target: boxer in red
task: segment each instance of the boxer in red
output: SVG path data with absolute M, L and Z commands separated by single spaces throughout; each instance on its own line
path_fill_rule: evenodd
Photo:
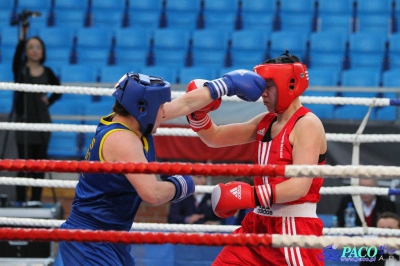
M 306 65 L 302 64 L 297 56 L 291 55 L 287 52 L 278 57 L 268 60 L 254 67 L 254 72 L 262 76 L 268 85 L 262 95 L 262 100 L 268 111 L 258 115 L 246 122 L 216 126 L 203 110 L 191 114 L 187 117 L 192 128 L 209 147 L 221 147 L 254 142 L 254 163 L 262 165 L 272 164 L 277 165 L 301 164 L 308 165 L 325 164 L 325 156 L 327 149 L 326 137 L 322 123 L 319 118 L 301 104 L 299 97 L 309 84 Z M 296 235 L 322 235 L 323 224 L 316 214 L 316 205 L 320 198 L 319 191 L 323 183 L 323 178 L 297 177 L 290 178 L 261 176 L 254 178 L 254 186 L 241 182 L 232 182 L 225 184 L 218 184 L 212 191 L 212 202 L 214 211 L 218 216 L 225 218 L 235 214 L 238 209 L 254 208 L 254 211 L 247 214 L 240 227 L 234 233 L 246 233 Z M 323 265 L 323 261 L 318 261 L 318 255 L 323 250 L 294 247 L 276 248 L 261 246 L 250 247 L 244 246 L 225 246 L 212 265 Z M 210 88 L 219 87 L 224 87 L 227 79 L 222 78 L 204 83 Z

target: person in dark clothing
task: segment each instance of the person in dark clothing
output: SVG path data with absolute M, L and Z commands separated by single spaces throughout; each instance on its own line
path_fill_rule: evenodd
M 40 84 L 47 85 L 60 85 L 59 80 L 50 67 L 43 65 L 46 58 L 45 44 L 40 38 L 36 36 L 26 39 L 28 27 L 22 26 L 18 44 L 17 45 L 13 61 L 13 66 L 14 81 L 17 83 Z M 51 123 L 51 119 L 49 111 L 50 106 L 61 97 L 61 94 L 52 93 L 48 99 L 46 93 L 26 92 L 15 91 L 14 95 L 13 112 L 15 112 L 15 122 L 34 123 Z M 51 132 L 25 131 L 16 131 L 16 137 L 17 147 L 20 159 L 46 159 L 48 146 Z M 17 186 L 16 191 L 16 199 L 17 205 L 22 204 L 26 204 L 26 194 L 27 188 L 24 186 Z M 31 200 L 28 204 L 35 205 L 40 205 L 42 189 L 41 187 L 32 187 Z M 39 179 L 44 179 L 44 173 L 19 173 L 18 176 L 29 177 Z
M 361 201 L 362 199 L 364 217 L 366 221 L 368 227 L 376 227 L 378 218 L 381 213 L 389 211 L 396 213 L 396 208 L 395 203 L 386 198 L 385 197 L 367 194 L 361 194 Z M 348 205 L 349 202 L 352 202 L 354 207 L 351 195 L 342 198 L 336 214 L 338 218 L 338 223 L 339 227 L 344 227 L 345 223 L 344 215 L 344 211 Z M 377 185 L 375 180 L 371 179 L 360 179 L 359 185 L 361 186 L 376 187 Z M 362 226 L 360 218 L 356 215 L 356 226 Z
M 360 266 L 391 266 L 400 265 L 400 251 L 392 249 L 384 245 L 379 246 L 381 247 L 376 247 L 379 249 L 378 254 L 374 257 L 375 261 L 365 261 L 360 263 Z M 379 228 L 396 229 L 400 229 L 400 216 L 393 212 L 384 212 L 379 215 L 377 223 L 377 227 Z M 385 243 L 383 239 L 382 243 Z M 384 236 L 379 236 L 382 237 Z
M 185 224 L 209 224 L 216 225 L 223 224 L 224 219 L 220 218 L 214 214 L 211 204 L 211 194 L 205 193 L 194 193 L 194 194 L 179 202 L 171 203 L 169 212 L 167 220 L 168 223 Z M 195 185 L 206 185 L 207 181 L 207 176 L 193 176 L 194 181 Z

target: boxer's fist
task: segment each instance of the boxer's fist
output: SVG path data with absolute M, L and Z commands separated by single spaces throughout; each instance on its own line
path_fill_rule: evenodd
M 210 128 L 212 124 L 212 122 L 208 114 L 207 113 L 214 110 L 218 109 L 221 104 L 221 98 L 217 98 L 212 102 L 200 109 L 192 113 L 187 116 L 188 121 L 193 131 L 197 132 L 201 130 Z M 191 81 L 188 85 L 186 93 L 187 92 L 189 92 L 198 88 L 199 88 L 203 87 L 206 82 L 208 82 L 208 80 L 200 79 L 196 79 Z
M 202 88 L 206 82 L 210 82 L 208 80 L 200 79 L 195 79 L 191 81 L 190 81 L 187 88 L 186 92 L 189 92 L 194 90 L 198 88 Z M 212 102 L 197 111 L 209 113 L 208 112 L 216 110 L 220 107 L 221 103 L 221 98 L 217 98 Z
M 181 176 L 183 175 L 178 175 L 168 176 L 162 175 L 161 178 L 163 181 L 167 181 L 171 182 L 175 185 L 176 189 L 176 191 L 175 195 L 171 201 L 172 202 L 178 202 L 188 197 L 194 193 L 195 189 L 195 185 L 192 176 L 187 175 Z
M 210 81 L 203 84 L 209 88 L 213 99 L 221 98 L 224 95 L 231 96 L 236 95 L 240 98 L 244 100 L 253 102 L 259 99 L 266 88 L 266 82 L 261 76 L 254 72 L 247 70 L 240 69 L 242 70 L 235 70 L 227 73 L 221 78 Z
M 251 208 L 255 208 L 257 205 L 269 208 L 271 207 L 272 191 L 271 186 L 267 184 L 254 187 L 246 183 L 234 181 L 226 184 L 219 184 L 215 186 L 212 192 L 212 206 L 215 214 L 222 218 L 226 218 L 235 214 L 237 210 Z

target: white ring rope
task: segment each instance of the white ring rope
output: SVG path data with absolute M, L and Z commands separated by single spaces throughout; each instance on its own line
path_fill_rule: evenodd
M 23 131 L 35 131 L 58 132 L 69 132 L 90 133 L 94 133 L 97 126 L 93 125 L 64 124 L 48 123 L 20 123 L 0 122 L 0 130 Z M 327 141 L 353 143 L 356 141 L 359 143 L 390 142 L 400 142 L 400 134 L 365 134 L 361 135 L 353 134 L 327 133 L 326 135 Z M 155 136 L 172 136 L 195 137 L 199 136 L 189 128 L 158 128 Z
M 215 225 L 193 224 L 174 224 L 152 223 L 139 223 L 133 222 L 131 229 L 133 231 L 160 231 L 183 232 L 192 232 L 203 233 L 210 232 L 231 233 L 240 226 L 238 225 Z M 329 236 L 350 235 L 375 235 L 399 237 L 400 235 L 400 229 L 393 229 L 369 227 L 366 231 L 361 227 L 354 227 L 350 228 L 323 228 L 323 235 Z M 47 219 L 24 218 L 6 217 L 0 217 L 0 224 L 4 225 L 15 226 L 42 227 L 49 227 L 53 228 L 60 227 L 65 220 Z
M 109 96 L 113 93 L 114 89 L 97 87 L 69 86 L 42 85 L 36 84 L 28 84 L 14 83 L 0 82 L 0 90 L 9 90 L 31 92 L 42 92 L 47 93 L 51 92 L 58 93 L 83 94 L 92 95 Z M 383 106 L 391 106 L 390 98 L 374 98 L 352 97 L 329 97 L 307 96 L 300 96 L 301 101 L 306 104 L 324 104 L 347 105 Z M 224 96 L 223 101 L 238 101 L 243 102 L 237 97 L 230 97 Z M 172 91 L 172 98 L 174 98 L 185 93 L 185 92 Z
M 0 177 L 0 185 L 7 185 L 30 186 L 42 187 L 65 188 L 75 188 L 78 181 L 72 180 L 57 180 L 39 179 L 16 177 Z M 353 194 L 359 194 L 380 195 L 387 196 L 389 193 L 389 188 L 388 188 L 357 186 L 346 187 L 342 186 L 340 187 L 321 187 L 320 194 L 330 195 Z M 196 185 L 195 191 L 198 193 L 211 193 L 214 187 L 210 185 Z

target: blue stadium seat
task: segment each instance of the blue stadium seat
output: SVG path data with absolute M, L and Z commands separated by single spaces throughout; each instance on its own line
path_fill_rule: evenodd
M 76 33 L 77 43 L 77 48 L 86 51 L 93 49 L 101 49 L 105 48 L 107 49 L 111 46 L 113 34 L 113 32 L 105 28 L 79 28 L 81 29 L 77 29 Z
M 46 58 L 45 65 L 47 65 L 53 68 L 54 67 L 59 67 L 70 64 L 71 50 L 71 48 L 67 47 L 63 47 L 59 48 L 55 47 L 46 47 Z
M 237 17 L 236 14 L 226 13 L 228 14 L 224 14 L 214 15 L 216 14 L 210 15 L 205 15 L 204 17 L 204 21 L 205 29 L 218 29 L 222 31 L 224 30 L 227 31 L 234 31 L 236 26 L 235 23 Z
M 11 14 L 12 14 L 10 10 L 6 9 L 0 9 L 0 25 L 9 25 L 11 21 Z
M 267 13 L 263 14 L 259 13 L 251 14 L 253 13 L 243 13 L 242 16 L 242 28 L 243 30 L 252 29 L 257 29 L 266 33 L 268 33 L 272 32 L 273 28 L 273 20 L 274 16 L 273 13 Z M 266 1 L 264 2 L 268 2 L 270 1 Z
M 78 52 L 78 58 L 77 62 L 78 64 L 82 64 L 89 65 L 95 68 L 101 67 L 102 66 L 109 65 L 109 62 L 111 54 L 109 49 L 94 49 L 96 50 L 92 50 L 82 51 Z
M 276 11 L 277 5 L 277 1 L 253 0 L 242 0 L 241 7 L 242 25 L 242 29 L 258 29 L 268 33 L 273 30 L 273 18 Z
M 88 5 L 88 1 L 86 0 L 56 0 L 54 4 L 54 8 L 56 13 L 61 12 L 64 10 L 84 10 L 86 9 Z
M 48 149 L 47 154 L 50 159 L 77 159 L 82 158 L 83 154 L 78 144 L 79 134 L 75 132 L 52 132 L 51 135 Z
M 309 42 L 309 52 L 310 58 L 308 66 L 310 68 L 317 68 L 322 67 L 327 68 L 327 67 L 338 70 L 342 70 L 345 54 L 347 38 L 347 35 L 340 32 L 322 31 L 324 32 L 315 32 L 310 35 Z
M 225 66 L 225 62 L 228 46 L 228 41 L 230 40 L 230 36 L 231 32 L 220 31 L 216 29 L 203 29 L 194 31 L 192 35 L 192 42 L 193 64 L 195 66 L 221 67 Z
M 93 22 L 92 27 L 102 27 L 110 29 L 117 29 L 122 27 L 123 25 L 124 12 L 122 9 L 113 11 L 100 9 L 97 9 L 92 11 L 92 18 Z
M 217 78 L 216 72 L 217 73 L 216 69 L 205 66 L 194 66 L 192 67 L 187 67 L 180 69 L 179 74 L 179 83 L 182 84 L 188 84 L 191 80 L 196 79 L 202 79 L 211 80 Z
M 318 31 L 327 32 L 332 32 L 337 31 L 345 34 L 349 34 L 353 31 L 352 26 L 354 21 L 352 17 L 347 15 L 337 14 L 325 14 L 319 16 L 317 25 Z M 341 2 L 339 1 L 334 1 L 337 2 Z
M 19 31 L 18 32 L 18 27 L 4 27 L 2 28 L 1 29 L 1 41 L 0 45 L 1 57 L 2 62 L 9 62 L 13 60 L 13 58 L 18 41 Z M 31 36 L 32 33 L 28 34 Z
M 281 30 L 288 31 L 295 31 L 300 30 L 300 31 L 309 33 L 312 29 L 312 19 L 314 14 L 315 6 L 315 0 L 281 0 L 280 3 L 281 28 Z
M 389 49 L 388 53 L 390 60 L 390 68 L 399 68 L 400 66 L 400 33 L 393 33 L 388 39 L 389 45 Z
M 388 37 L 391 33 L 391 24 L 390 26 L 391 19 L 390 14 L 370 14 L 366 13 L 368 14 L 359 14 L 357 18 L 357 31 L 362 32 L 386 32 L 386 33 Z
M 354 0 L 343 0 L 339 1 L 325 0 L 318 0 L 318 9 L 319 15 L 323 15 L 330 14 L 349 16 L 349 17 L 353 15 L 354 5 Z
M 186 58 L 189 48 L 189 42 L 191 38 L 191 31 L 181 29 L 166 28 L 162 29 L 158 29 L 154 31 L 153 39 L 154 41 L 154 57 L 155 65 L 164 65 L 176 67 L 181 67 L 185 66 L 186 62 Z
M 341 82 L 342 86 L 346 86 L 367 87 L 378 87 L 380 84 L 380 72 L 378 72 L 372 69 L 367 69 L 363 68 L 359 69 L 355 68 L 354 69 L 346 70 L 342 72 Z
M 166 5 L 167 27 L 180 28 L 188 29 L 192 30 L 196 29 L 197 25 L 198 18 L 201 7 L 201 1 L 199 0 L 188 1 L 182 0 L 167 0 Z
M 67 94 L 63 94 L 61 98 L 49 108 L 53 123 L 64 124 L 81 124 L 82 122 L 79 117 L 83 117 L 86 106 L 90 106 L 90 95 Z M 53 132 L 52 131 L 48 151 L 49 158 L 80 158 L 84 155 L 79 144 L 79 139 L 82 135 L 82 133 L 74 132 Z
M 317 68 L 310 68 L 308 69 L 309 79 L 309 86 L 338 86 L 339 84 L 339 74 L 340 72 L 329 68 L 325 68 L 319 67 Z
M 118 82 L 119 79 L 125 74 L 129 72 L 138 72 L 137 69 L 132 69 L 132 67 L 128 65 L 114 65 L 112 66 L 103 66 L 99 68 L 99 72 L 100 82 L 105 83 L 112 83 L 113 85 Z
M 127 1 L 125 0 L 103 0 L 99 1 L 94 0 L 96 1 L 91 1 L 91 6 L 93 11 L 98 10 L 107 10 L 111 12 L 109 13 L 116 11 L 122 11 L 126 6 Z M 132 2 L 134 1 L 129 1 Z
M 231 1 L 233 0 L 222 0 L 218 1 L 210 0 L 204 0 L 204 22 L 205 28 L 212 29 L 230 30 L 235 30 L 238 11 L 239 5 L 239 1 L 237 0 Z
M 177 83 L 178 71 L 177 69 L 169 66 L 146 66 L 148 67 L 143 67 L 139 69 L 139 73 L 145 74 L 147 75 L 160 77 L 172 84 L 173 84 Z
M 351 64 L 351 68 L 355 67 L 370 68 L 375 69 L 375 71 L 381 71 L 383 66 L 384 53 L 387 41 L 386 34 L 381 32 L 356 32 L 349 35 L 349 56 Z
M 77 29 L 84 27 L 85 17 L 86 11 L 82 9 L 73 10 L 65 9 L 61 9 L 57 11 L 56 10 L 54 18 L 55 22 L 54 21 L 55 26 L 62 27 L 68 27 L 72 28 Z
M 92 65 L 101 64 L 103 61 L 103 64 L 107 64 L 107 58 L 111 50 L 112 40 L 113 35 L 109 29 L 103 28 L 98 28 L 94 27 L 92 28 L 81 28 L 77 30 L 76 36 L 77 44 L 76 42 L 77 61 L 82 64 L 87 63 Z M 86 62 L 83 60 L 88 60 Z
M 138 27 L 152 29 L 158 28 L 160 23 L 160 18 L 161 12 L 163 8 L 163 0 L 144 0 L 142 1 L 130 1 L 129 6 L 129 13 L 130 21 L 129 23 L 130 27 Z
M 281 30 L 288 31 L 300 31 L 310 33 L 312 30 L 313 14 L 293 13 L 287 13 L 287 14 L 281 16 Z
M 272 1 L 258 0 L 242 0 L 241 6 L 242 8 L 242 13 L 255 13 L 264 14 L 273 13 L 276 11 L 277 5 L 277 1 L 273 0 Z
M 237 11 L 239 6 L 239 1 L 237 0 L 234 1 L 230 0 L 222 0 L 218 1 L 210 0 L 203 0 L 204 4 L 204 10 L 206 15 L 211 14 L 215 15 L 220 14 L 220 15 L 225 14 L 236 14 Z
M 6 64 L 4 63 L 0 64 L 0 82 L 14 82 L 14 75 L 12 71 L 12 65 L 10 60 L 10 64 Z
M 157 13 L 161 11 L 163 7 L 163 4 L 164 0 L 142 0 L 140 1 L 130 1 L 129 5 L 129 9 L 132 11 L 145 12 L 149 11 L 152 12 Z
M 356 0 L 357 4 L 357 12 L 359 15 L 366 14 L 389 15 L 390 15 L 393 0 L 382 0 L 378 1 L 372 0 Z
M 151 40 L 153 35 L 152 31 L 142 28 L 123 28 L 115 31 L 115 48 L 116 64 L 128 64 L 132 65 L 133 63 L 137 66 L 146 66 L 146 57 L 148 56 L 150 45 Z
M 132 10 L 131 12 L 130 10 L 130 21 L 129 23 L 130 27 L 139 28 L 146 28 L 152 30 L 159 28 L 160 20 L 160 14 L 156 12 L 150 11 L 149 12 L 143 11 Z
M 82 83 L 92 83 L 97 82 L 97 69 L 87 65 L 67 65 L 63 67 L 62 66 L 60 77 L 61 82 L 63 83 L 67 82 Z
M 383 72 L 382 77 L 382 86 L 385 87 L 400 87 L 400 68 L 394 68 L 387 71 Z
M 246 30 L 236 31 L 232 33 L 231 38 L 231 46 L 232 66 L 236 66 L 240 68 L 246 68 L 253 67 L 266 59 L 269 36 L 267 33 L 261 32 L 257 29 L 253 30 Z
M 67 48 L 72 49 L 74 36 L 75 36 L 75 31 L 71 28 L 66 27 L 62 27 L 56 26 L 58 27 L 52 27 L 44 28 L 38 31 L 38 33 L 39 37 L 43 40 L 46 46 L 46 49 L 51 47 L 54 48 Z
M 0 9 L 5 10 L 11 11 L 12 7 L 14 7 L 15 0 L 2 0 L 0 3 Z
M 52 0 L 34 0 L 36 1 L 28 0 L 18 0 L 18 10 L 21 11 L 25 9 L 33 11 L 41 11 L 41 12 L 45 11 L 48 12 L 52 4 Z
M 303 62 L 306 55 L 306 49 L 308 38 L 308 34 L 301 31 L 295 31 L 297 32 L 289 31 L 278 31 L 276 32 L 272 32 L 270 39 L 271 44 L 270 51 L 271 57 L 275 57 L 284 54 L 285 50 L 289 50 L 290 54 L 297 55 Z

